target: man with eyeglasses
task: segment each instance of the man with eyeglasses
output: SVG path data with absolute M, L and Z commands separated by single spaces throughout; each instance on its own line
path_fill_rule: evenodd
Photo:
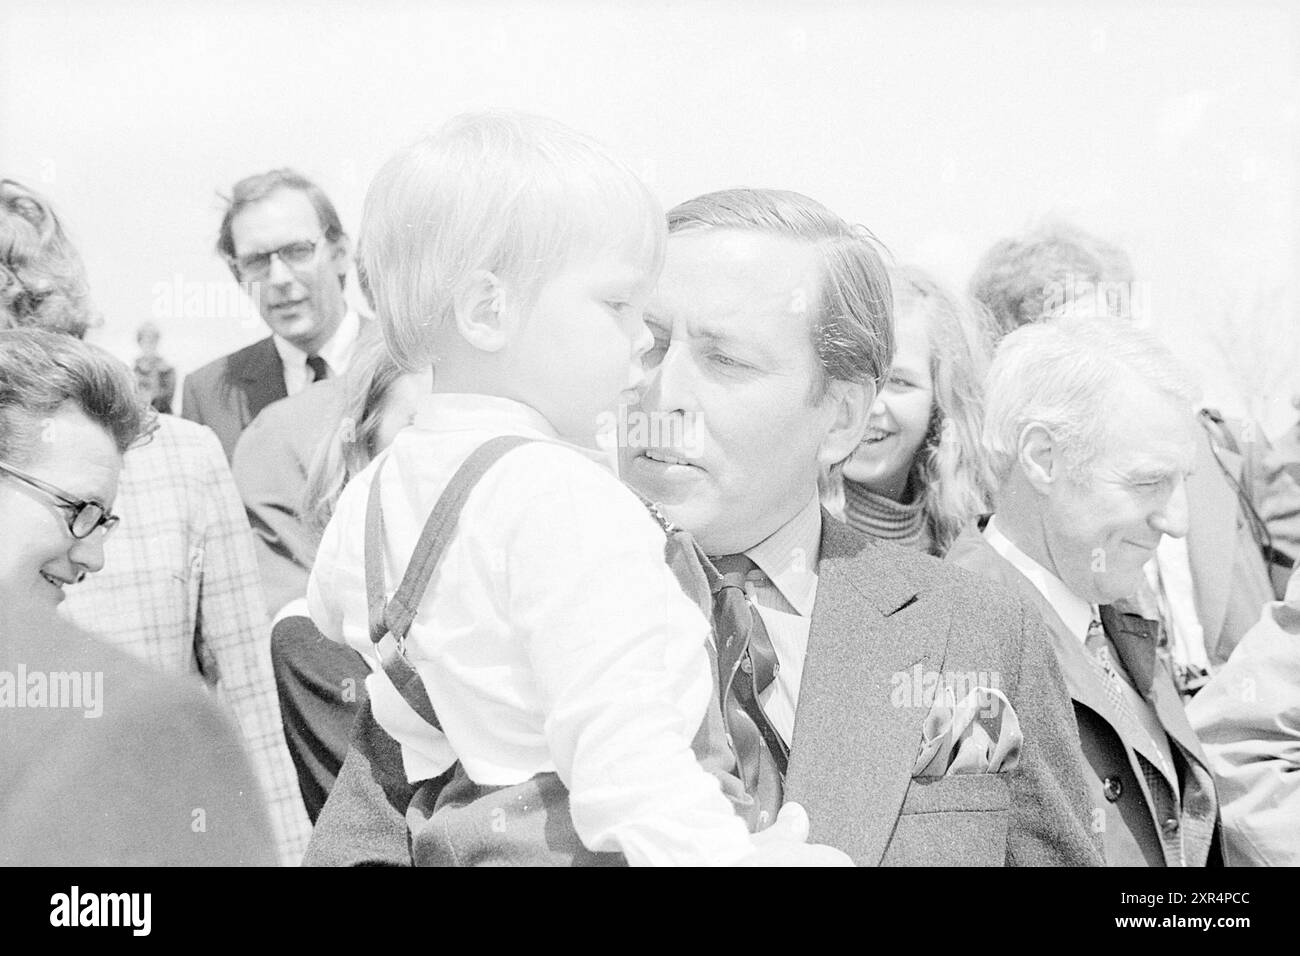
M 77 499 L 53 485 L 42 481 L 10 465 L 0 462 L 0 472 L 17 479 L 29 487 L 41 493 L 53 502 L 55 506 L 64 512 L 70 533 L 77 539 L 84 539 L 101 526 L 109 533 L 121 520 L 108 511 L 104 505 L 94 501 Z
M 299 392 L 313 382 L 341 375 L 348 367 L 363 326 L 359 315 L 349 308 L 343 293 L 351 248 L 333 204 L 317 185 L 292 169 L 277 169 L 236 182 L 220 228 L 216 249 L 255 301 L 272 335 L 253 344 L 217 359 L 185 378 L 182 416 L 214 429 L 230 459 L 240 434 L 262 409 L 273 402 Z

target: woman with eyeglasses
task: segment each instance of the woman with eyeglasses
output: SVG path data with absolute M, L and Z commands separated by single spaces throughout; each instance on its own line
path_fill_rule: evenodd
M 64 599 L 64 588 L 104 567 L 104 539 L 118 521 L 110 509 L 116 496 L 123 452 L 142 434 L 145 416 L 126 366 L 104 352 L 68 336 L 32 329 L 0 330 L 0 537 L 0 602 L 54 607 Z

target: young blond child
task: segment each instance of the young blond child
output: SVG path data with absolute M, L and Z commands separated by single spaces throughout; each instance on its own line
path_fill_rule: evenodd
M 622 852 L 632 865 L 725 864 L 754 860 L 755 840 L 690 748 L 710 701 L 709 624 L 664 563 L 664 533 L 610 470 L 595 436 L 603 414 L 634 397 L 643 380 L 642 357 L 653 345 L 641 313 L 661 266 L 665 236 L 664 216 L 648 189 L 594 142 L 554 122 L 524 115 L 489 113 L 459 116 L 437 133 L 396 154 L 379 172 L 367 195 L 360 244 L 364 268 L 387 343 L 396 361 L 409 371 L 435 366 L 433 392 L 387 452 L 347 486 L 323 537 L 309 586 L 310 613 L 322 632 L 372 658 L 363 563 L 367 496 L 379 464 L 386 582 L 390 591 L 402 577 L 427 517 L 459 465 L 489 439 L 507 434 L 537 439 L 507 452 L 475 485 L 415 615 L 404 649 L 436 710 L 442 732 L 418 715 L 379 668 L 366 681 L 376 720 L 400 744 L 405 771 L 412 784 L 441 775 L 457 761 L 475 785 L 510 786 L 554 770 L 567 787 L 574 830 L 588 850 Z M 780 838 L 799 845 L 802 832 Z

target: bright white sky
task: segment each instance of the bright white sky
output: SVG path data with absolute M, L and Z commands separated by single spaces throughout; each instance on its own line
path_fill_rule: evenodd
M 369 176 L 392 150 L 455 112 L 494 104 L 550 114 L 602 139 L 641 170 L 667 204 L 716 187 L 763 185 L 798 189 L 869 227 L 896 253 L 961 286 L 988 243 L 1049 213 L 1063 214 L 1125 243 L 1149 288 L 1158 330 L 1203 373 L 1207 398 L 1233 412 L 1252 409 L 1274 433 L 1294 418 L 1288 399 L 1300 380 L 1297 302 L 1300 147 L 1300 6 L 1288 3 L 1028 3 L 776 2 L 365 2 L 70 2 L 7 0 L 0 9 L 0 172 L 48 193 L 83 251 L 106 326 L 95 337 L 125 358 L 133 356 L 135 325 L 154 316 L 163 328 L 162 350 L 183 372 L 266 333 L 226 299 L 228 275 L 212 250 L 220 210 L 214 194 L 247 173 L 291 164 L 321 181 L 354 231 Z M 190 314 L 158 297 L 177 283 L 193 283 L 224 316 Z

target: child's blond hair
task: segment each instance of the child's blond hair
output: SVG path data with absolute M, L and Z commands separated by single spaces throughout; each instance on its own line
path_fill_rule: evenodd
M 388 347 L 401 368 L 416 372 L 437 361 L 439 335 L 455 325 L 449 320 L 456 296 L 480 269 L 495 274 L 515 307 L 528 308 L 543 284 L 581 252 L 630 247 L 656 273 L 661 264 L 666 237 L 665 219 L 659 202 L 633 172 L 593 140 L 553 120 L 521 113 L 493 111 L 458 115 L 438 131 L 397 152 L 378 172 L 367 194 L 360 233 L 359 263 Z

